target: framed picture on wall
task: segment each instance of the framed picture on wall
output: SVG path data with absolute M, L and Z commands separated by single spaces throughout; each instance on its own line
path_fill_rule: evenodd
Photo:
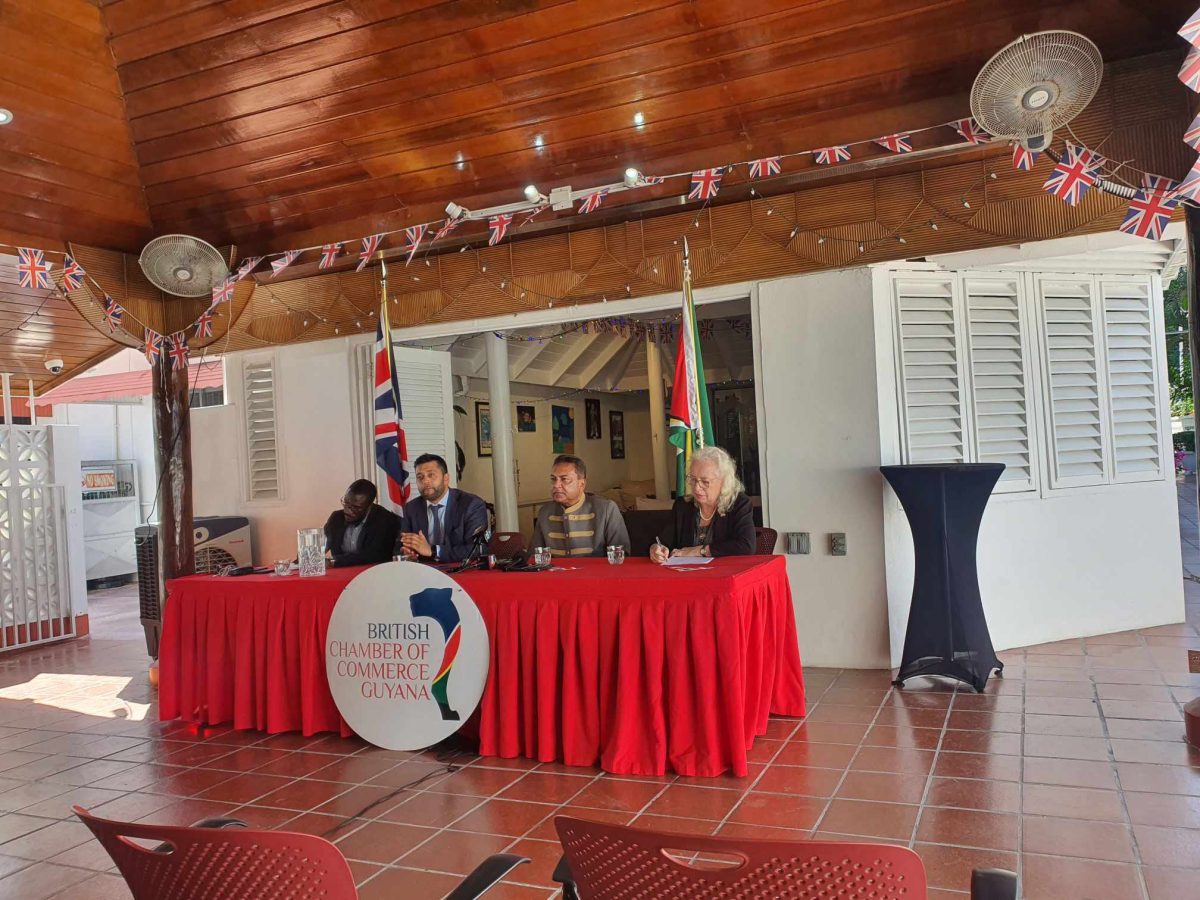
M 601 407 L 599 399 L 585 399 L 586 438 L 590 440 L 597 440 L 602 437 L 601 414 Z
M 557 454 L 571 454 L 575 453 L 574 430 L 574 408 L 554 405 L 551 409 L 552 413 L 552 424 L 553 452 Z
M 626 455 L 623 416 L 623 411 L 610 410 L 609 414 L 610 428 L 610 450 L 612 459 L 624 459 Z
M 536 407 L 529 405 L 516 405 L 517 432 L 536 432 Z
M 489 402 L 475 401 L 477 441 L 477 452 L 479 457 L 492 457 L 492 426 L 490 414 L 490 406 Z

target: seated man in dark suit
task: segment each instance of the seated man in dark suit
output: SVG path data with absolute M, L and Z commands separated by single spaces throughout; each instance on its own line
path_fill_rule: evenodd
M 395 542 L 400 528 L 400 520 L 397 515 L 375 503 L 377 487 L 369 480 L 361 479 L 350 484 L 342 500 L 342 509 L 332 513 L 323 527 L 334 566 L 355 566 L 389 562 L 393 559 Z
M 432 562 L 461 562 L 471 553 L 477 535 L 482 535 L 488 524 L 488 513 L 484 501 L 478 496 L 450 487 L 446 461 L 438 455 L 424 454 L 417 458 L 414 465 L 416 485 L 421 497 L 410 499 L 404 508 L 404 516 L 401 528 L 401 541 L 405 557 Z

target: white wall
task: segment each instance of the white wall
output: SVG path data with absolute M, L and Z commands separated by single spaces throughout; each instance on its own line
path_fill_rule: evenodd
M 67 567 L 71 610 L 75 616 L 86 614 L 88 610 L 82 508 L 81 473 L 81 457 L 79 451 L 79 429 L 70 425 L 49 425 L 51 456 L 51 482 L 62 485 L 64 491 L 66 530 Z
M 806 531 L 812 534 L 812 554 L 787 557 L 803 663 L 808 666 L 885 667 L 888 663 L 887 589 L 885 583 L 879 438 L 870 273 L 864 268 L 761 283 L 753 307 L 756 348 L 756 377 L 761 408 L 759 417 L 766 523 L 779 531 Z M 829 554 L 827 533 L 845 532 L 849 555 L 837 558 Z

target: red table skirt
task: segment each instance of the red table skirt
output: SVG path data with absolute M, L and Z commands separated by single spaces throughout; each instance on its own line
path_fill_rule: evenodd
M 571 560 L 566 570 L 531 574 L 474 572 L 454 576 L 479 607 L 490 637 L 491 663 L 477 721 L 481 754 L 603 768 L 612 773 L 658 775 L 669 769 L 684 775 L 747 774 L 746 754 L 755 737 L 764 733 L 770 713 L 801 717 L 805 712 L 802 676 L 790 589 L 782 556 L 719 559 L 701 569 L 678 573 L 635 558 L 616 569 L 602 559 Z M 342 569 L 320 578 L 253 576 L 238 578 L 194 577 L 170 581 L 160 653 L 160 717 L 274 732 L 350 731 L 337 712 L 325 678 L 324 645 L 329 616 L 343 588 L 361 569 Z

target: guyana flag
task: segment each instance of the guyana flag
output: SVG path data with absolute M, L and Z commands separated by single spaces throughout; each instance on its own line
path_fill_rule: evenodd
M 668 441 L 676 447 L 677 496 L 684 496 L 686 492 L 685 478 L 693 449 L 713 444 L 712 425 L 703 373 L 704 369 L 691 286 L 687 243 L 685 238 L 683 260 L 683 295 L 678 348 L 669 417 Z

